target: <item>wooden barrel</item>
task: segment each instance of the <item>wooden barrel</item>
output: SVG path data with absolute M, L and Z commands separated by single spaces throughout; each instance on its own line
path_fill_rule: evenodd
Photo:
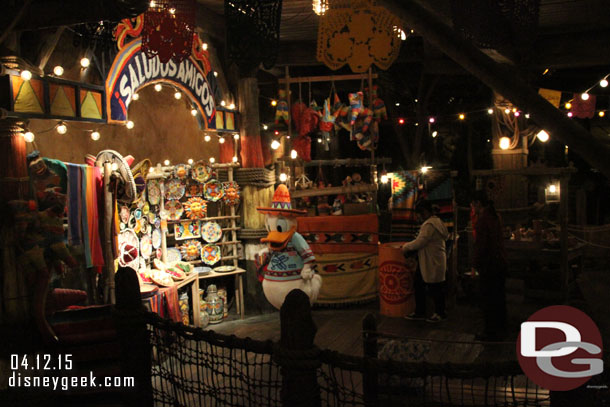
M 379 283 L 380 305 L 380 314 L 393 317 L 401 317 L 409 314 L 414 311 L 415 306 L 414 293 L 414 278 L 416 267 L 416 262 L 409 261 L 405 258 L 401 250 L 402 243 L 398 242 L 392 242 L 379 245 Z

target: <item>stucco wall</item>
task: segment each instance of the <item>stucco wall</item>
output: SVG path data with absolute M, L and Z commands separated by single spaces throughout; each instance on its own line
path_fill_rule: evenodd
M 172 164 L 186 163 L 189 158 L 207 160 L 212 156 L 218 160 L 219 152 L 217 138 L 213 136 L 210 142 L 204 142 L 204 133 L 199 127 L 196 118 L 191 115 L 189 102 L 184 96 L 178 101 L 174 96 L 175 90 L 166 84 L 160 92 L 156 92 L 151 85 L 139 91 L 140 98 L 129 105 L 129 118 L 136 125 L 130 130 L 121 125 L 101 125 L 90 123 L 67 122 L 68 133 L 60 136 L 53 128 L 58 121 L 44 120 L 31 120 L 30 128 L 36 135 L 36 148 L 40 150 L 43 156 L 62 160 L 67 162 L 82 163 L 86 154 L 96 155 L 100 150 L 113 149 L 124 155 L 133 155 L 137 162 L 148 157 L 154 164 L 161 163 L 168 158 Z M 97 129 L 102 135 L 99 141 L 92 141 L 89 130 Z

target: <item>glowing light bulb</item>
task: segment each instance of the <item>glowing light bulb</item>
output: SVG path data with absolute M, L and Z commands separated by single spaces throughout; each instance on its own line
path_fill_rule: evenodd
M 210 157 L 209 161 L 210 163 L 214 163 L 215 162 L 215 158 L 214 157 Z
M 101 136 L 99 132 L 97 131 L 93 131 L 91 134 L 91 139 L 95 141 L 99 140 Z
M 204 140 L 207 142 L 209 142 L 211 139 L 210 135 L 205 134 L 207 135 L 204 136 Z
M 590 97 L 588 93 L 586 92 L 585 92 L 581 94 L 581 99 L 585 101 L 587 101 L 589 98 Z
M 238 160 L 237 156 L 233 156 L 232 160 L 235 164 Z
M 540 130 L 537 134 L 536 136 L 540 142 L 546 142 L 548 141 L 550 137 L 548 133 L 544 130 Z
M 386 174 L 382 174 L 380 179 L 381 183 L 385 184 L 388 183 L 388 176 Z
M 193 116 L 197 116 L 197 109 L 193 108 L 192 110 L 191 108 L 191 115 Z
M 526 113 L 525 116 L 526 119 L 529 119 L 530 118 L 530 114 L 528 113 Z
M 187 162 L 188 162 L 188 164 L 192 165 L 194 161 L 191 157 Z
M 177 91 L 174 94 L 175 99 L 181 99 L 182 95 L 181 92 Z
M 155 1 L 150 1 L 150 7 L 155 7 L 156 4 Z
M 162 89 L 162 85 L 158 83 L 154 85 L 154 87 L 155 91 L 160 92 Z
M 606 88 L 608 85 L 608 80 L 604 78 L 600 81 L 600 85 L 601 87 Z
M 134 127 L 134 122 L 130 120 L 128 122 L 127 120 L 126 127 L 128 129 L 133 129 Z
M 435 123 L 435 119 L 434 117 L 430 117 L 429 119 L 429 123 Z
M 277 102 L 276 100 L 272 100 L 271 102 L 271 106 L 275 107 L 276 105 L 277 107 Z
M 170 8 L 169 11 L 169 13 L 173 15 L 174 13 L 175 15 L 176 9 L 174 8 Z
M 461 113 L 459 116 L 460 121 L 461 120 L 464 120 L 465 118 L 465 114 Z
M 62 135 L 67 133 L 67 127 L 65 123 L 61 122 L 56 126 L 56 132 Z
M 421 168 L 421 172 L 424 174 L 428 172 L 431 167 L 429 166 L 422 166 Z
M 214 77 L 217 77 L 218 76 L 218 72 L 216 71 L 213 72 Z
M 551 193 L 555 193 L 557 189 L 556 185 L 552 184 L 550 185 L 549 186 L 549 192 Z
M 23 136 L 26 142 L 33 142 L 35 138 L 35 136 L 33 132 L 29 131 L 25 133 L 24 134 Z
M 487 113 L 491 115 L 491 114 L 495 113 L 494 112 L 493 108 L 489 108 L 487 111 Z
M 514 116 L 517 117 L 521 116 L 520 115 L 520 112 L 518 111 L 516 112 L 514 112 Z
M 64 68 L 63 67 L 59 65 L 54 67 L 53 71 L 56 76 L 62 76 L 64 72 Z
M 166 159 L 164 162 L 164 165 L 168 166 L 170 164 L 170 160 Z
M 222 104 L 220 105 L 224 107 L 226 104 L 226 103 L 223 99 L 220 104 Z
M 566 102 L 565 104 L 565 108 L 569 110 L 570 109 L 572 108 L 572 104 L 570 102 Z
M 132 99 L 133 100 L 137 100 L 139 99 L 139 95 L 140 94 L 137 93 L 133 94 Z
M 219 139 L 219 143 L 222 144 L 226 143 L 225 142 L 225 138 L 224 137 L 220 137 Z
M 514 113 L 518 112 L 517 111 L 517 108 L 513 108 L 512 111 Z
M 235 105 L 236 104 L 232 103 L 229 105 L 229 109 L 233 109 L 231 110 L 235 109 Z
M 321 138 L 317 138 L 317 142 L 320 143 L 322 143 L 322 139 Z
M 234 140 L 238 140 L 240 137 L 241 136 L 237 133 L 236 132 L 233 136 Z
M 83 57 L 80 61 L 80 63 L 81 67 L 86 68 L 90 66 L 90 62 L 89 58 L 85 57 Z
M 298 155 L 296 150 L 293 149 L 293 151 L 292 149 L 290 155 L 292 159 L 296 159 Z
M 509 149 L 511 142 L 510 138 L 506 137 L 502 137 L 499 141 L 499 145 L 500 149 L 505 150 Z
M 286 182 L 287 180 L 287 174 L 285 173 L 281 173 L 279 177 L 279 180 L 282 182 Z
M 573 113 L 572 112 L 568 112 L 567 115 L 567 116 L 571 118 L 572 116 L 573 118 Z
M 605 112 L 603 111 L 599 111 L 599 114 L 598 112 L 599 117 L 603 117 L 605 116 Z
M 263 130 L 268 130 L 268 125 L 264 124 L 263 125 Z
M 208 49 L 208 45 L 207 43 L 203 43 L 202 46 L 202 48 L 204 51 Z
M 25 70 L 21 71 L 20 75 L 23 80 L 28 81 L 32 78 L 32 73 L 28 70 Z
M 274 150 L 276 150 L 280 147 L 281 143 L 279 141 L 275 140 L 273 140 L 271 144 L 271 148 Z
M 438 134 L 438 133 L 437 131 L 433 131 L 432 136 L 432 138 L 436 138 Z
M 399 118 L 398 120 L 398 124 L 400 125 L 404 125 L 405 121 L 405 119 L 403 118 Z

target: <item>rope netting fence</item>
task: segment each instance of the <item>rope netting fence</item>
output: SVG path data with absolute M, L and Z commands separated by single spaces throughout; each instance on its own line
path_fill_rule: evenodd
M 286 350 L 277 343 L 224 335 L 178 324 L 152 316 L 147 323 L 152 352 L 152 383 L 155 406 L 187 407 L 194 406 L 282 406 L 287 384 L 294 383 L 290 391 L 301 391 L 304 398 L 315 399 L 314 405 L 335 407 L 354 406 L 550 406 L 549 394 L 526 379 L 516 362 L 496 362 L 488 364 L 434 364 L 423 362 L 399 362 L 374 358 L 350 356 L 327 350 L 312 349 L 300 350 Z M 309 379 L 318 384 L 312 391 Z

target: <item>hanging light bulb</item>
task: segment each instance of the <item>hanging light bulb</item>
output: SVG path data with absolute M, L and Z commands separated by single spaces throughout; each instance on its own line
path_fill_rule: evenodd
M 277 107 L 277 102 L 276 100 L 272 100 L 271 102 L 271 106 L 275 107 L 276 105 Z
M 400 125 L 404 125 L 405 121 L 405 119 L 403 118 L 399 118 L 398 120 L 398 124 Z
M 197 116 L 197 109 L 193 108 L 192 110 L 191 108 L 191 115 L 193 116 Z
M 491 114 L 495 113 L 494 112 L 493 108 L 489 108 L 487 111 L 487 113 L 491 115 Z
M 386 175 L 385 173 L 381 175 L 380 179 L 381 183 L 385 184 L 388 183 L 388 178 L 387 173 Z
M 569 110 L 570 109 L 572 108 L 572 104 L 570 102 L 566 102 L 565 104 L 565 108 Z
M 547 142 L 548 141 L 550 136 L 549 135 L 545 130 L 541 130 L 537 133 L 536 137 L 537 137 L 539 141 L 543 142 Z
M 238 160 L 238 157 L 237 156 L 233 156 L 232 160 L 235 164 Z
M 191 157 L 190 159 L 187 160 L 189 161 L 187 161 L 189 165 L 192 165 L 194 161 Z
M 63 122 L 59 122 L 56 126 L 56 132 L 62 135 L 67 133 L 67 127 L 65 123 Z
M 429 119 L 429 123 L 435 123 L 435 119 L 434 117 L 430 117 Z
M 599 111 L 599 114 L 598 112 L 599 117 L 603 117 L 605 116 L 605 112 L 603 111 Z
M 208 45 L 207 43 L 203 43 L 202 46 L 202 48 L 204 51 L 208 49 Z
M 501 137 L 499 141 L 499 145 L 500 149 L 505 150 L 509 149 L 511 142 L 511 141 L 509 137 Z
M 217 77 L 218 76 L 218 72 L 216 71 L 213 72 L 214 77 Z
M 526 119 L 529 119 L 530 118 L 530 114 L 528 113 L 526 113 L 525 116 Z
M 214 157 L 210 157 L 209 162 L 213 164 L 215 162 L 215 158 Z
M 155 91 L 160 92 L 162 89 L 162 85 L 159 83 L 155 84 L 154 87 Z
M 236 104 L 232 103 L 229 105 L 229 109 L 233 110 L 234 108 L 235 110 L 235 105 Z
M 271 144 L 271 148 L 274 150 L 276 150 L 280 147 L 281 143 L 277 140 L 273 140 Z
M 436 138 L 438 134 L 438 133 L 437 131 L 433 131 L 432 136 L 432 138 Z
M 101 136 L 99 132 L 97 131 L 93 131 L 91 134 L 91 139 L 95 141 L 99 140 Z
M 34 133 L 30 131 L 27 131 L 23 136 L 26 142 L 30 142 L 30 143 L 34 141 L 35 137 Z
M 323 15 L 327 12 L 329 7 L 328 0 L 313 0 L 312 3 L 312 8 L 315 14 L 319 16 Z
M 292 149 L 290 155 L 292 159 L 296 159 L 298 155 L 296 150 L 293 149 L 293 151 Z
M 286 182 L 288 177 L 286 173 L 281 173 L 279 177 L 279 180 L 282 182 Z
M 238 133 L 234 133 L 233 137 L 235 141 L 236 140 L 239 140 L 240 136 Z
M 139 99 L 139 95 L 138 93 L 134 93 L 132 97 L 132 100 L 137 100 Z
M 80 64 L 82 68 L 86 68 L 90 66 L 90 59 L 86 57 L 84 57 L 80 60 Z
M 63 67 L 58 65 L 53 68 L 53 71 L 56 76 L 62 76 L 64 72 L 64 68 Z
M 581 94 L 581 99 L 585 101 L 587 101 L 589 98 L 590 97 L 588 93 L 586 92 L 585 92 Z
M 265 124 L 263 124 L 262 128 L 263 126 L 263 130 L 268 130 L 268 126 Z
M 421 172 L 424 174 L 428 172 L 432 167 L 428 166 L 422 166 L 421 168 Z
M 507 108 L 504 110 L 505 114 L 510 114 L 510 110 L 511 109 Z
M 396 107 L 399 107 L 400 105 L 399 101 L 398 103 L 397 101 L 395 104 Z
M 175 99 L 181 99 L 181 95 L 182 96 L 181 92 L 177 91 L 174 94 Z
M 519 110 L 517 108 L 513 108 L 512 111 L 514 113 L 515 113 Z
M 224 144 L 225 143 L 225 139 L 222 135 L 220 138 L 219 136 L 219 142 L 220 144 Z
M 28 70 L 25 70 L 21 71 L 20 75 L 23 80 L 28 81 L 32 78 L 32 73 Z
M 166 159 L 164 162 L 165 167 L 166 166 L 169 166 L 170 164 L 170 160 Z
M 514 112 L 514 116 L 517 117 L 521 116 L 520 115 L 520 113 L 521 112 L 518 111 Z
M 130 120 L 128 122 L 127 120 L 126 127 L 128 129 L 133 129 L 134 127 L 134 122 Z
M 204 140 L 207 142 L 209 142 L 211 139 L 210 135 L 206 134 L 204 137 Z
M 573 118 L 573 113 L 572 112 L 568 112 L 567 115 L 567 116 L 571 118 L 572 116 Z
M 170 8 L 169 11 L 170 14 L 174 15 L 176 11 L 176 9 L 174 8 Z
M 321 138 L 317 138 L 317 142 L 320 143 L 322 143 L 322 139 Z
M 608 80 L 605 78 L 600 81 L 600 85 L 602 88 L 606 88 L 608 85 Z
M 461 120 L 465 120 L 465 114 L 461 113 L 460 115 L 459 113 L 459 119 Z
M 226 103 L 223 99 L 220 104 L 222 104 L 220 105 L 224 107 L 226 104 Z
M 150 1 L 149 7 L 150 6 L 152 8 L 156 6 L 156 5 L 155 1 Z

